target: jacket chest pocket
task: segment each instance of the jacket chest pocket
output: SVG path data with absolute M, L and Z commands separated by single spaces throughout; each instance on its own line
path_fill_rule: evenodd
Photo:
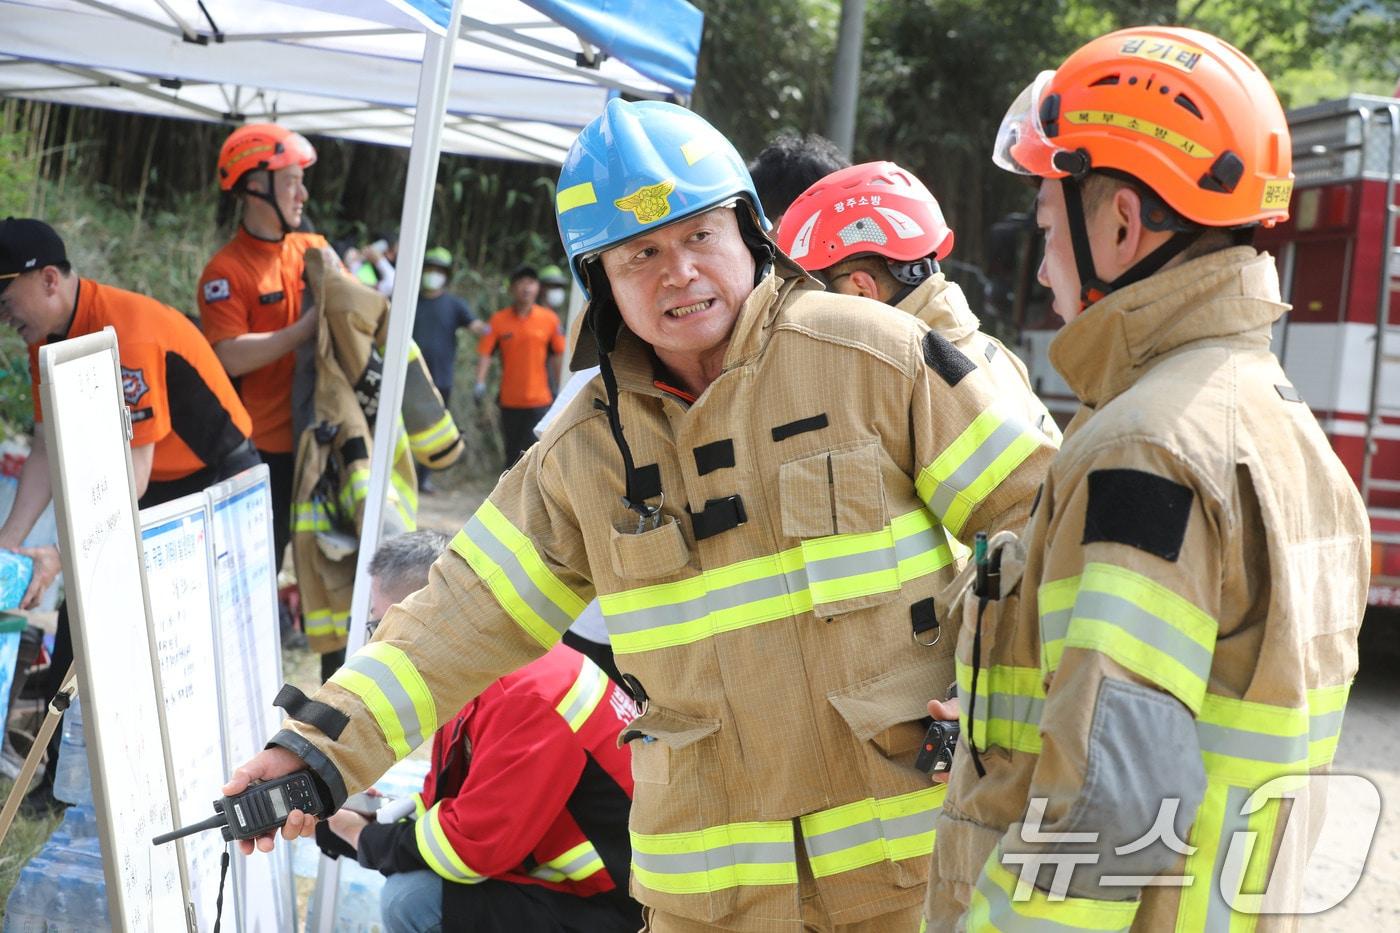
M 690 555 L 681 527 L 675 517 L 665 516 L 659 526 L 636 533 L 621 531 L 614 527 L 610 534 L 610 551 L 613 572 L 625 580 L 648 580 L 668 576 L 682 569 L 688 564 Z
M 855 448 L 820 453 L 781 464 L 779 481 L 782 534 L 799 541 L 814 613 L 828 617 L 888 602 L 899 590 L 898 560 L 884 492 L 879 445 L 872 442 Z

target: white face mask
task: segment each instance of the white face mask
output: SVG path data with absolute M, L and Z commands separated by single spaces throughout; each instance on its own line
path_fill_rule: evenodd
M 562 287 L 548 287 L 544 293 L 544 297 L 545 303 L 552 307 L 560 307 L 565 301 L 566 290 Z
M 443 288 L 447 282 L 447 278 L 446 274 L 440 271 L 425 271 L 422 276 L 422 286 L 424 290 L 435 291 Z

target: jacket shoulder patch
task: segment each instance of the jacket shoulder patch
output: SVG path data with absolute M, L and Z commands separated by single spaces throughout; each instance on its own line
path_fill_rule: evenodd
M 1082 544 L 1104 542 L 1124 544 L 1172 562 L 1178 559 L 1188 524 L 1194 493 L 1189 487 L 1158 475 L 1141 470 L 1121 468 L 1090 471 L 1088 479 L 1089 493 Z
M 123 394 L 127 405 L 133 407 L 148 393 L 149 387 L 142 368 L 129 368 L 121 365 L 120 369 L 122 381 Z
M 955 386 L 967 375 L 976 369 L 976 364 L 945 338 L 933 331 L 929 331 L 923 338 L 922 347 L 925 361 L 950 387 Z
M 219 278 L 206 282 L 203 286 L 203 296 L 206 303 L 212 303 L 228 299 L 231 293 L 230 283 L 227 278 Z

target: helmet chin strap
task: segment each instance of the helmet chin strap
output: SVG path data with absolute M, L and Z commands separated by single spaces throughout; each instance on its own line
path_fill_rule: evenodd
M 275 191 L 275 181 L 273 172 L 269 169 L 263 169 L 267 177 L 267 192 L 260 192 L 244 187 L 245 193 L 264 201 L 272 206 L 284 236 L 289 233 L 294 232 L 296 228 L 288 223 L 276 198 Z
M 1113 292 L 1147 278 L 1198 240 L 1205 231 L 1201 228 L 1183 230 L 1177 228 L 1171 237 L 1112 281 L 1107 283 L 1097 274 L 1091 250 L 1083 201 L 1081 180 L 1072 175 L 1062 180 L 1073 253 L 1081 286 L 1080 295 L 1080 311 L 1084 310 Z M 1144 202 L 1142 209 L 1143 224 L 1153 230 L 1175 229 L 1152 219 L 1154 206 Z

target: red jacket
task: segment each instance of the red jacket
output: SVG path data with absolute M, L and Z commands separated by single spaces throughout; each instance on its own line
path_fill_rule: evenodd
M 618 747 L 618 734 L 637 712 L 632 700 L 589 659 L 561 643 L 530 665 L 497 681 L 434 735 L 431 769 L 425 779 L 417 820 L 370 825 L 360 834 L 358 861 L 387 874 L 428 868 L 451 882 L 470 884 L 489 878 L 513 883 L 534 884 L 585 897 L 625 887 L 631 859 L 627 823 L 633 789 L 629 749 Z M 446 909 L 452 885 L 444 893 Z

